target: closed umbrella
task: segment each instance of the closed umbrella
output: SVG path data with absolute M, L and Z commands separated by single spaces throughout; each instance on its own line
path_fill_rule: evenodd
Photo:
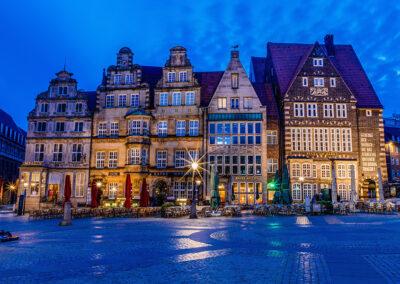
M 333 164 L 332 167 L 332 176 L 331 193 L 332 203 L 336 203 L 337 201 L 337 185 L 336 174 L 336 170 Z
M 126 178 L 125 191 L 125 198 L 124 207 L 129 209 L 130 207 L 131 209 L 131 204 L 132 194 L 131 196 L 132 189 L 132 185 L 130 177 L 130 174 L 127 174 Z
M 355 172 L 354 165 L 351 165 L 351 192 L 350 194 L 352 203 L 354 203 L 354 205 L 357 201 L 357 196 L 356 185 Z
M 147 189 L 147 183 L 145 178 L 144 177 L 141 184 L 140 199 L 140 203 L 139 201 L 140 207 L 148 207 L 150 202 L 150 198 L 149 193 Z
M 71 182 L 70 175 L 66 175 L 64 190 L 64 205 L 66 202 L 70 202 L 71 194 Z
M 378 169 L 378 178 L 379 194 L 379 200 L 380 202 L 384 202 L 384 191 L 383 189 L 382 174 L 380 166 Z
M 97 208 L 98 206 L 97 199 L 98 191 L 97 187 L 96 182 L 95 180 L 92 181 L 91 194 L 91 207 L 93 208 Z
M 220 199 L 218 187 L 219 183 L 219 178 L 217 173 L 215 172 L 214 172 L 213 177 L 213 187 L 211 193 L 211 206 L 213 210 L 219 209 L 218 208 L 220 204 Z M 215 169 L 213 170 L 215 171 Z

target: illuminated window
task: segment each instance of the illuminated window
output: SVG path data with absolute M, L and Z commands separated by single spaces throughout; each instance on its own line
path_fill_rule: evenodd
M 314 78 L 314 87 L 324 87 L 324 78 L 321 78 L 317 77 L 319 78 Z
M 322 67 L 323 65 L 323 58 L 313 58 L 313 66 L 316 67 Z
M 336 78 L 330 78 L 330 87 L 336 87 Z
M 239 74 L 237 73 L 232 73 L 231 76 L 231 86 L 234 90 L 235 89 L 239 88 Z
M 217 101 L 218 105 L 218 109 L 226 109 L 227 107 L 227 98 L 225 97 L 221 97 L 220 99 L 219 97 Z

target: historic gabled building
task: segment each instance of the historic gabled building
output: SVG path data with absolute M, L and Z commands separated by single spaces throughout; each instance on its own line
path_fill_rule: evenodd
M 200 107 L 200 86 L 194 75 L 193 68 L 187 55 L 186 48 L 177 46 L 170 49 L 170 54 L 162 71 L 162 76 L 156 87 L 154 97 L 154 104 L 152 113 L 153 117 L 153 122 L 151 126 L 151 147 L 149 156 L 150 160 L 151 173 L 150 186 L 152 191 L 156 191 L 160 188 L 165 188 L 166 186 L 170 188 L 169 194 L 182 201 L 182 202 L 192 198 L 193 188 L 191 175 L 184 177 L 192 160 L 196 160 L 202 155 L 203 141 L 202 109 Z
M 20 169 L 20 193 L 26 193 L 26 210 L 42 208 L 63 201 L 64 182 L 66 175 L 70 175 L 72 184 L 72 201 L 73 205 L 86 204 L 89 175 L 89 161 L 91 146 L 92 115 L 95 99 L 95 93 L 78 91 L 77 82 L 72 76 L 73 74 L 64 69 L 56 74 L 56 78 L 52 79 L 47 90 L 37 96 L 34 110 L 29 113 L 28 120 L 28 130 L 25 160 Z
M 147 177 L 149 173 L 150 143 L 150 130 L 152 122 L 151 108 L 155 76 L 157 81 L 161 76 L 161 68 L 157 67 L 141 66 L 133 63 L 133 52 L 125 46 L 118 51 L 116 65 L 109 66 L 103 76 L 102 84 L 97 89 L 97 107 L 93 119 L 93 136 L 90 172 L 91 179 L 99 183 L 102 193 L 102 200 L 107 203 L 122 204 L 124 199 L 124 190 L 127 173 L 129 174 L 132 182 L 132 194 L 134 199 L 139 199 L 140 184 L 143 178 Z
M 386 161 L 387 165 L 389 186 L 389 191 L 386 193 L 391 196 L 400 196 L 400 116 L 395 114 L 392 117 L 384 119 L 385 139 Z
M 234 194 L 234 203 L 247 204 L 259 203 L 266 200 L 267 196 L 263 194 L 263 185 L 267 179 L 267 172 L 275 173 L 277 169 L 277 163 L 267 165 L 266 128 L 266 110 L 245 71 L 239 59 L 239 51 L 232 50 L 230 61 L 211 97 L 205 102 L 205 113 L 204 120 L 207 125 L 207 131 L 205 137 L 208 160 L 208 172 L 212 171 L 211 164 L 214 166 L 220 177 L 218 189 L 222 202 L 232 200 L 232 191 Z
M 306 195 L 310 196 L 324 188 L 331 188 L 332 180 L 332 171 L 335 171 L 338 193 L 342 199 L 349 199 L 351 166 L 354 166 L 357 182 L 357 191 L 360 198 L 376 197 L 378 182 L 377 171 L 381 171 L 383 182 L 387 179 L 384 149 L 382 106 L 351 45 L 335 45 L 332 36 L 327 34 L 324 44 L 290 44 L 268 43 L 264 70 L 256 72 L 265 72 L 265 81 L 272 84 L 274 94 L 278 102 L 281 114 L 282 161 L 289 167 L 292 196 L 295 201 L 302 201 Z
M 19 168 L 24 160 L 25 150 L 26 133 L 24 130 L 17 126 L 12 117 L 4 111 L 0 109 L 0 203 L 7 203 L 15 201 L 16 192 L 14 190 L 15 184 L 19 176 Z

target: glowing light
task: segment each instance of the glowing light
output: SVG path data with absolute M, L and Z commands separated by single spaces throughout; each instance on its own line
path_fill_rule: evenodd
M 197 186 L 199 186 L 201 184 L 201 180 L 199 179 L 198 179 L 195 181 Z
M 304 181 L 304 177 L 299 177 L 299 181 L 302 182 Z
M 197 162 L 196 161 L 192 163 L 191 166 L 194 171 L 196 171 L 197 170 L 199 166 Z
M 96 186 L 99 187 L 103 186 L 102 185 L 102 184 L 99 180 L 97 183 L 96 181 Z

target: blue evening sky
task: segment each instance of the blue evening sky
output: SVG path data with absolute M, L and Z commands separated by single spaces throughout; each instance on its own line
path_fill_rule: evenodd
M 326 33 L 334 33 L 336 43 L 348 43 L 353 45 L 385 108 L 385 116 L 397 111 L 400 105 L 400 1 L 326 1 L 313 0 L 309 1 L 238 1 L 234 0 L 220 1 L 190 1 L 180 0 L 158 1 L 145 0 L 131 1 L 91 1 L 87 0 L 53 1 L 49 0 L 23 1 L 5 0 L 1 2 L 0 15 L 0 107 L 13 115 L 17 124 L 26 129 L 26 116 L 34 106 L 34 98 L 40 92 L 47 89 L 49 80 L 62 68 L 66 57 L 68 70 L 74 73 L 80 89 L 95 90 L 101 80 L 102 68 L 115 63 L 115 54 L 121 46 L 128 46 L 134 51 L 134 62 L 144 65 L 164 65 L 171 46 L 182 45 L 188 49 L 190 59 L 196 71 L 223 70 L 229 58 L 230 46 L 239 43 L 242 61 L 248 71 L 250 56 L 265 56 L 267 42 L 300 42 L 311 43 L 322 40 Z

